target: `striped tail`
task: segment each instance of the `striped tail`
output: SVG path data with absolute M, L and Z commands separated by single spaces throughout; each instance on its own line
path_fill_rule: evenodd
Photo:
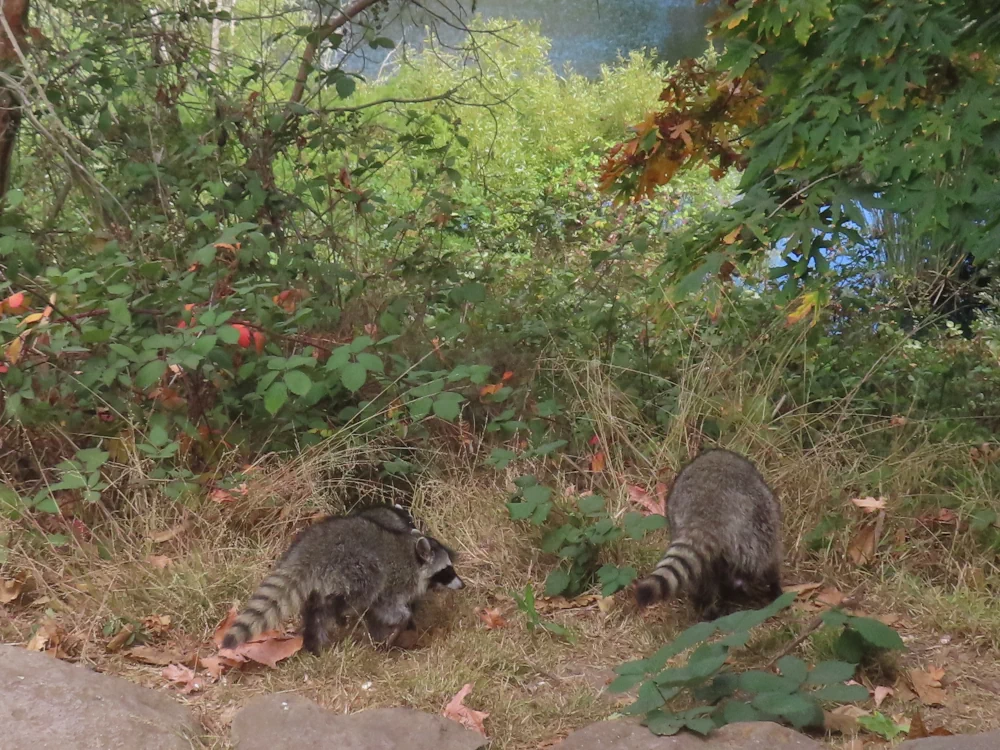
M 304 599 L 294 571 L 278 569 L 274 571 L 264 579 L 243 610 L 230 627 L 223 639 L 222 648 L 231 649 L 255 637 L 261 633 L 276 628 L 286 619 L 300 613 Z
M 705 567 L 705 556 L 690 542 L 683 539 L 679 539 L 671 542 L 664 555 L 651 573 L 637 582 L 635 589 L 635 597 L 640 609 L 677 596 L 680 592 L 688 589 L 701 578 Z

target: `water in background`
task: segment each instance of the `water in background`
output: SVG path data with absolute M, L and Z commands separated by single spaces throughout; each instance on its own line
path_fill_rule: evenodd
M 551 40 L 550 58 L 559 72 L 567 63 L 577 72 L 590 77 L 598 75 L 601 64 L 613 62 L 619 54 L 643 47 L 657 50 L 661 59 L 670 62 L 699 55 L 707 48 L 706 25 L 714 7 L 691 0 L 477 0 L 474 13 L 486 19 L 501 18 L 540 22 L 542 34 Z M 440 41 L 445 44 L 457 44 L 463 36 L 458 27 L 470 20 L 470 0 L 430 0 L 418 8 L 411 5 L 392 14 L 393 20 L 383 33 L 397 42 L 403 39 L 410 50 L 420 50 L 426 26 L 433 25 Z M 385 58 L 385 50 L 373 50 L 363 43 L 349 58 L 347 67 L 358 71 L 369 77 L 377 75 Z

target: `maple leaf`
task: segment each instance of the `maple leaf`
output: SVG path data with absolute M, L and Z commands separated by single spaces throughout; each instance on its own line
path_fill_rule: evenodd
M 457 722 L 463 726 L 479 733 L 485 737 L 486 733 L 483 723 L 490 713 L 474 710 L 464 705 L 464 700 L 472 690 L 472 684 L 467 682 L 452 698 L 442 711 L 442 715 L 449 719 Z
M 247 641 L 232 649 L 220 648 L 218 655 L 226 659 L 231 659 L 235 661 L 253 661 L 276 669 L 277 662 L 292 656 L 302 649 L 303 640 L 301 636 L 290 636 L 284 635 L 278 631 L 272 630 L 261 634 L 252 640 Z
M 200 690 L 204 687 L 203 681 L 199 679 L 194 670 L 187 666 L 176 664 L 170 664 L 162 670 L 162 677 L 180 688 L 180 693 L 187 694 Z
M 487 629 L 495 629 L 505 627 L 507 623 L 498 608 L 489 609 L 483 608 L 477 611 L 480 620 L 485 624 Z
M 852 498 L 851 502 L 866 513 L 872 513 L 876 511 L 884 509 L 886 504 L 886 499 L 883 497 L 876 498 L 869 496 L 862 498 Z

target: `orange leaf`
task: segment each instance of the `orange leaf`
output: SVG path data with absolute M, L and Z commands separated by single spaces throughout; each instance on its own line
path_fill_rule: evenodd
M 501 378 L 501 382 L 505 383 L 510 380 L 514 376 L 514 372 L 509 370 L 504 372 Z
M 295 654 L 302 648 L 303 640 L 301 636 L 285 636 L 278 631 L 274 630 L 263 633 L 254 639 L 243 643 L 233 649 L 220 649 L 218 656 L 237 661 L 245 661 L 249 660 L 275 668 L 278 662 Z
M 27 309 L 27 300 L 24 292 L 19 292 L 10 296 L 0 304 L 0 312 L 4 311 L 15 314 L 23 312 Z
M 605 455 L 603 451 L 596 452 L 591 460 L 590 468 L 592 472 L 597 473 L 603 471 L 605 467 L 606 459 Z
M 495 394 L 503 387 L 502 383 L 495 384 L 491 384 L 481 387 L 479 394 L 481 398 L 482 397 Z
M 237 345 L 242 348 L 247 348 L 250 346 L 251 336 L 249 329 L 244 324 L 232 324 L 232 326 L 239 334 Z
M 487 629 L 495 629 L 505 627 L 507 623 L 505 619 L 498 608 L 489 609 L 483 608 L 477 611 L 480 620 L 485 623 Z
M 6 357 L 10 364 L 17 364 L 22 352 L 24 341 L 23 336 L 18 336 L 8 344 L 5 350 Z
M 469 709 L 463 702 L 472 689 L 472 684 L 468 683 L 451 699 L 442 712 L 443 716 L 485 736 L 486 734 L 483 723 L 490 713 Z
M 742 225 L 740 225 L 723 237 L 723 243 L 727 245 L 732 245 L 738 237 L 740 232 L 742 228 Z

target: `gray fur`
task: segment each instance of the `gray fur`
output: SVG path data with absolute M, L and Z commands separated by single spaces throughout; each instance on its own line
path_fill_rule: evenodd
M 676 596 L 682 591 L 688 594 L 702 619 L 713 619 L 725 613 L 772 601 L 781 594 L 780 571 L 782 552 L 780 539 L 781 511 L 776 497 L 752 463 L 738 454 L 727 450 L 718 449 L 705 452 L 685 467 L 676 478 L 667 500 L 667 510 L 672 539 L 663 557 L 651 573 L 636 584 L 635 595 L 640 608 Z
M 328 518 L 305 529 L 276 563 L 271 573 L 265 578 L 225 636 L 222 647 L 232 648 L 267 630 L 276 628 L 285 620 L 302 614 L 304 648 L 318 654 L 328 642 L 328 629 L 331 623 L 346 624 L 347 616 L 363 618 L 373 640 L 392 642 L 403 629 L 412 626 L 413 607 L 444 575 L 450 589 L 464 586 L 453 570 L 453 553 L 441 543 L 412 529 L 402 516 L 387 506 L 356 514 Z

